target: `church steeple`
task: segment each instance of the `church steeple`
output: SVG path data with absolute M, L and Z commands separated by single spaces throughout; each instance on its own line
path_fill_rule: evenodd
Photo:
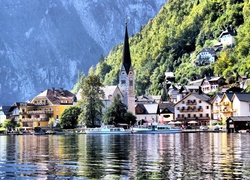
M 127 27 L 127 23 L 126 21 L 125 33 L 124 42 L 123 57 L 123 65 L 125 68 L 126 73 L 128 74 L 129 72 L 129 70 L 131 66 L 131 59 L 129 45 L 129 41 Z
M 135 80 L 133 68 L 132 66 L 129 46 L 127 26 L 127 22 L 126 24 L 125 31 L 124 44 L 123 55 L 122 64 L 119 76 L 119 86 L 123 95 L 123 103 L 128 106 L 128 110 L 134 114 L 135 114 L 135 96 L 134 92 L 135 86 Z

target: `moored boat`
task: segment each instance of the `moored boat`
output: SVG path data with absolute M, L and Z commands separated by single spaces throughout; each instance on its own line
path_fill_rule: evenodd
M 124 128 L 120 127 L 116 127 L 109 125 L 104 125 L 99 128 L 90 128 L 85 130 L 85 133 L 88 134 L 128 134 L 132 132 L 129 130 L 125 130 Z
M 132 133 L 143 134 L 159 134 L 176 133 L 180 133 L 183 131 L 179 128 L 170 126 L 169 125 L 159 124 L 155 125 L 155 124 L 153 125 L 148 125 L 136 126 L 132 128 L 131 127 L 131 131 Z

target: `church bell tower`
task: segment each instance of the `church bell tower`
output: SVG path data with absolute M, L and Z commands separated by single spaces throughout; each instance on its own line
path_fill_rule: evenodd
M 121 90 L 123 94 L 123 103 L 128 106 L 128 111 L 132 112 L 135 116 L 135 97 L 134 93 L 135 87 L 135 79 L 134 72 L 132 67 L 131 60 L 129 45 L 129 41 L 127 28 L 127 24 L 126 22 L 125 32 L 124 43 L 123 54 L 122 65 L 120 70 L 119 81 L 119 85 Z

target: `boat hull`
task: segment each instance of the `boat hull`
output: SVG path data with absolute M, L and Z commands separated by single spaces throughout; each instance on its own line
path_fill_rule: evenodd
M 138 127 L 132 128 L 131 132 L 135 134 L 162 134 L 177 133 L 181 133 L 182 131 L 181 129 L 177 128 L 173 128 L 169 126 L 149 126 L 147 127 Z
M 123 128 L 115 127 L 113 127 L 106 125 L 107 126 L 103 126 L 99 128 L 92 128 L 85 130 L 85 133 L 88 134 L 130 134 L 131 132 L 132 131 L 127 131 Z

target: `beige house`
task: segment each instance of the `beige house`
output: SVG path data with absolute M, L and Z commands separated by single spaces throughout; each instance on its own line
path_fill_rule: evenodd
M 189 121 L 196 122 L 200 125 L 204 125 L 209 123 L 211 118 L 211 105 L 209 101 L 210 99 L 210 97 L 205 94 L 191 93 L 187 95 L 182 99 L 174 105 L 175 119 L 176 121 L 180 121 L 183 123 L 181 124 L 187 125 Z

